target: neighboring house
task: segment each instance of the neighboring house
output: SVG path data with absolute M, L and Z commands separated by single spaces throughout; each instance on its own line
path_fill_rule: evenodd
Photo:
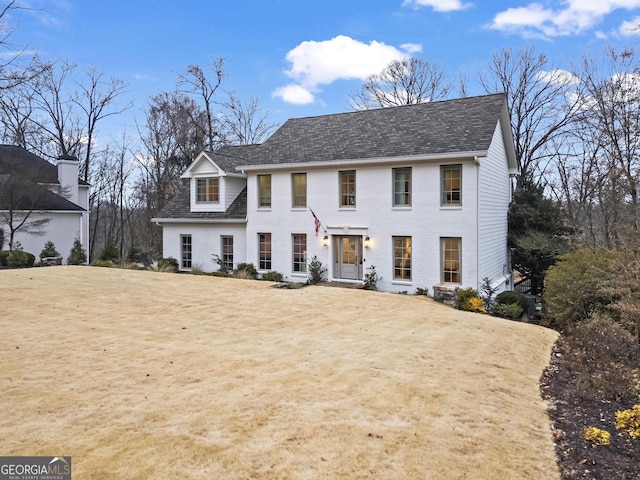
M 45 220 L 32 234 L 24 228 L 17 230 L 13 242 L 20 242 L 22 248 L 38 257 L 47 241 L 52 241 L 65 262 L 77 237 L 87 251 L 89 231 L 89 185 L 78 177 L 78 162 L 75 158 L 60 157 L 54 165 L 18 146 L 0 145 L 0 227 L 5 233 L 5 249 L 8 249 L 9 237 L 9 221 L 11 217 L 15 226 L 26 217 L 27 224 L 41 220 Z
M 518 172 L 505 95 L 498 94 L 412 105 L 289 120 L 261 145 L 222 148 L 215 153 L 202 152 L 183 175 L 185 187 L 154 220 L 163 227 L 163 256 L 177 258 L 182 271 L 197 267 L 206 271 L 217 270 L 216 255 L 227 268 L 242 262 L 252 262 L 260 272 L 279 271 L 290 281 L 305 281 L 309 262 L 315 255 L 327 268 L 327 280 L 361 283 L 371 266 L 376 268 L 379 290 L 414 293 L 417 287 L 450 291 L 459 286 L 479 288 L 486 276 L 498 290 L 512 289 L 509 249 L 507 245 L 507 214 L 511 196 L 511 176 Z

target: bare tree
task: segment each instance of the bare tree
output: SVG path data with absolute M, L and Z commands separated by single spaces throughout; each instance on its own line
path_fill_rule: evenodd
M 0 49 L 5 50 L 5 53 L 0 54 L 0 90 L 4 90 L 13 88 L 36 77 L 45 69 L 49 67 L 48 64 L 40 62 L 37 56 L 32 54 L 27 46 L 18 47 L 13 43 L 12 38 L 18 26 L 11 23 L 10 20 L 11 13 L 26 8 L 19 5 L 16 0 L 9 0 L 4 6 L 0 6 Z
M 454 87 L 452 83 L 448 81 L 446 73 L 437 63 L 433 63 L 423 59 L 413 57 L 406 59 L 393 61 L 378 74 L 372 75 L 366 79 L 358 90 L 351 94 L 349 100 L 352 108 L 357 110 L 375 108 L 416 104 L 443 99 L 447 98 Z
M 222 126 L 215 114 L 217 101 L 216 96 L 218 91 L 221 87 L 222 82 L 225 77 L 224 66 L 224 57 L 211 58 L 210 68 L 213 72 L 213 76 L 207 76 L 207 72 L 202 67 L 193 64 L 187 65 L 184 73 L 178 74 L 178 87 L 184 93 L 195 96 L 202 101 L 202 106 L 206 114 L 206 149 L 213 151 L 220 145 L 226 143 L 222 131 Z
M 45 187 L 37 184 L 31 178 L 36 174 L 27 172 L 16 172 L 11 162 L 0 162 L 0 225 L 5 224 L 8 228 L 9 237 L 8 242 L 9 250 L 13 250 L 15 237 L 18 232 L 37 236 L 44 235 L 46 231 L 45 227 L 52 219 L 42 217 L 43 202 L 49 192 Z
M 570 124 L 579 105 L 581 96 L 577 92 L 575 79 L 565 71 L 559 70 L 553 66 L 546 55 L 536 53 L 535 46 L 531 46 L 516 52 L 511 49 L 504 49 L 494 54 L 486 72 L 481 73 L 480 82 L 487 93 L 506 93 L 509 110 L 511 114 L 511 124 L 520 172 L 518 180 L 519 186 L 529 182 L 537 183 L 543 181 L 551 158 L 551 152 L 548 147 L 554 139 L 563 134 L 565 128 Z
M 256 97 L 252 97 L 245 101 L 241 99 L 233 93 L 230 93 L 228 99 L 224 104 L 225 110 L 223 121 L 226 132 L 226 137 L 229 142 L 233 144 L 244 145 L 260 143 L 266 139 L 280 124 L 268 122 L 268 111 L 262 113 L 259 101 Z
M 91 67 L 84 70 L 84 78 L 78 79 L 73 76 L 77 68 L 75 64 L 65 61 L 56 68 L 50 69 L 38 78 L 34 88 L 35 93 L 34 101 L 36 106 L 43 114 L 36 119 L 37 126 L 47 136 L 50 143 L 45 145 L 41 155 L 55 158 L 61 155 L 77 157 L 80 161 L 80 174 L 85 181 L 89 181 L 97 123 L 104 119 L 123 112 L 130 106 L 118 107 L 117 100 L 126 90 L 125 83 L 116 78 L 106 79 L 104 72 L 99 69 Z
M 151 98 L 145 113 L 145 124 L 140 130 L 140 135 L 144 149 L 136 155 L 141 171 L 136 187 L 140 200 L 144 203 L 148 226 L 153 229 L 145 235 L 149 240 L 144 243 L 153 244 L 156 251 L 160 251 L 160 230 L 151 226 L 151 220 L 177 192 L 181 185 L 180 175 L 192 161 L 198 153 L 206 148 L 207 117 L 206 112 L 199 107 L 193 99 L 177 92 L 163 92 Z
M 584 93 L 581 98 L 582 104 L 576 115 L 571 134 L 577 144 L 576 155 L 558 164 L 558 169 L 561 174 L 564 202 L 572 207 L 572 213 L 575 217 L 578 212 L 574 205 L 580 204 L 578 220 L 583 227 L 588 227 L 588 236 L 582 238 L 583 242 L 593 247 L 622 248 L 637 248 L 640 225 L 640 199 L 638 195 L 640 184 L 640 97 L 639 63 L 634 51 L 630 49 L 617 50 L 609 48 L 599 57 L 584 55 L 581 62 L 575 67 L 573 75 L 580 80 Z

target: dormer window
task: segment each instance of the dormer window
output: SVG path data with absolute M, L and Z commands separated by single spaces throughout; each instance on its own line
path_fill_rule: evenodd
M 219 178 L 197 178 L 196 181 L 196 203 L 219 203 Z

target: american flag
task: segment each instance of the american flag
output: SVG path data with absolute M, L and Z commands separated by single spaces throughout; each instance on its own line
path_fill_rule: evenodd
M 321 226 L 321 222 L 320 221 L 313 211 L 313 210 L 310 209 L 311 212 L 314 218 L 315 226 L 315 234 L 317 238 L 318 234 L 318 233 Z

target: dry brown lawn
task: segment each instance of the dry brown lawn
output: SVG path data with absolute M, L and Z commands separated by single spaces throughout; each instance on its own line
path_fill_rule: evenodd
M 52 267 L 0 271 L 0 455 L 72 455 L 75 479 L 532 479 L 559 479 L 549 421 L 538 385 L 557 333 L 540 327 L 457 311 L 422 297 L 324 287 L 284 290 L 271 288 L 271 283 L 209 277 L 86 267 Z

